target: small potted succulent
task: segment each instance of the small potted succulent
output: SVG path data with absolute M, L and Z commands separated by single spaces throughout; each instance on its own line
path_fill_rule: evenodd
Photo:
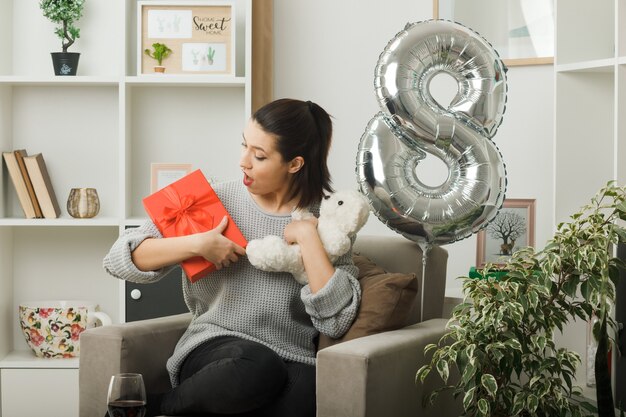
M 161 43 L 153 43 L 152 46 L 152 51 L 149 49 L 145 49 L 145 54 L 157 61 L 158 65 L 153 68 L 156 73 L 165 73 L 165 68 L 162 64 L 162 60 L 168 57 L 173 51 L 166 45 Z
M 80 53 L 74 52 L 68 52 L 68 48 L 80 37 L 80 29 L 74 25 L 82 16 L 83 9 L 85 0 L 41 0 L 39 4 L 44 16 L 57 25 L 54 33 L 61 39 L 62 45 L 62 52 L 51 52 L 55 75 L 76 75 Z
M 217 52 L 212 48 L 210 46 L 207 52 L 207 60 L 209 65 L 213 65 L 214 61 L 215 52 Z

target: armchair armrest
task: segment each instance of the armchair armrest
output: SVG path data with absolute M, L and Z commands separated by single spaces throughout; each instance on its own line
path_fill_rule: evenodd
M 188 326 L 191 319 L 191 313 L 89 329 L 80 335 L 81 352 L 79 364 L 80 417 L 102 417 L 106 411 L 106 395 L 110 378 L 114 374 L 128 372 L 142 373 L 147 393 L 158 393 L 167 391 L 171 388 L 165 364 L 172 353 L 176 344 Z
M 442 384 L 435 378 L 428 378 L 425 385 L 415 383 L 415 375 L 418 369 L 427 362 L 422 351 L 427 344 L 438 342 L 445 332 L 446 319 L 432 319 L 427 321 L 396 330 L 351 340 L 320 350 L 317 356 L 317 417 L 336 417 L 413 416 L 455 417 L 460 415 L 462 409 L 459 401 L 452 400 L 451 392 L 441 393 L 450 398 L 440 398 L 435 407 L 422 408 L 422 396 Z

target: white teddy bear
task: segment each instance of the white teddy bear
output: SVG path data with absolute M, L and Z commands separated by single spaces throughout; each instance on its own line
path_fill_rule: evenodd
M 360 192 L 351 190 L 343 190 L 335 193 L 321 201 L 317 229 L 322 243 L 332 264 L 341 256 L 350 250 L 351 242 L 351 237 L 359 231 L 367 221 L 369 214 L 369 206 L 367 200 Z M 282 237 L 271 235 L 248 242 L 246 250 L 247 256 L 251 264 L 260 270 L 275 272 L 290 272 L 300 284 L 305 285 L 308 281 L 298 244 L 290 245 Z M 294 211 L 292 218 L 297 220 L 314 216 L 310 212 L 302 211 Z

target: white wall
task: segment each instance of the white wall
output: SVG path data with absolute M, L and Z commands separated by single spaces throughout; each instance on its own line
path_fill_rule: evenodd
M 289 97 L 316 101 L 334 116 L 335 133 L 330 165 L 336 188 L 352 188 L 356 186 L 355 161 L 359 140 L 368 122 L 379 109 L 375 98 L 373 85 L 375 64 L 384 47 L 407 23 L 433 18 L 431 1 L 391 0 L 383 2 L 376 0 L 274 0 L 275 69 L 274 78 L 274 98 Z M 553 66 L 511 67 L 508 72 L 508 102 L 503 122 L 494 140 L 502 153 L 507 169 L 508 186 L 507 198 L 536 198 L 536 243 L 541 245 L 552 236 L 553 228 Z M 469 267 L 475 265 L 476 236 L 446 246 L 449 256 L 447 287 L 457 287 L 461 284 L 454 278 L 467 274 Z M 379 234 L 396 234 L 372 216 L 362 233 Z

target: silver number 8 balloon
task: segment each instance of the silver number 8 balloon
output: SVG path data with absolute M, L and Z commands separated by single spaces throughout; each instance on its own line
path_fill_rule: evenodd
M 368 198 L 373 211 L 387 226 L 427 249 L 433 244 L 446 244 L 468 237 L 487 225 L 496 215 L 503 203 L 506 186 L 506 170 L 499 151 L 491 140 L 501 123 L 506 103 L 506 68 L 491 45 L 477 33 L 458 23 L 440 20 L 431 20 L 409 24 L 390 41 L 380 56 L 375 71 L 375 91 L 382 110 L 369 123 L 360 141 L 357 157 L 357 176 L 361 191 Z M 447 179 L 439 186 L 428 186 L 416 175 L 416 167 L 429 154 L 441 159 L 448 168 Z M 448 108 L 442 107 L 431 95 L 429 85 L 435 75 L 446 72 L 458 82 L 458 91 Z

